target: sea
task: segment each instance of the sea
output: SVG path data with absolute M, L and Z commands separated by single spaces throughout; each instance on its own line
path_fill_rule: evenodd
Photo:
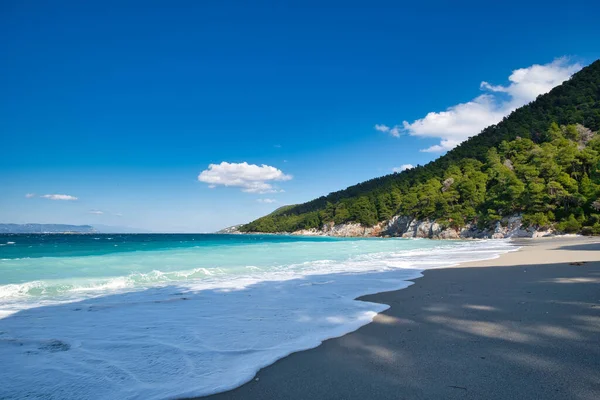
M 372 321 L 376 314 L 387 309 L 388 305 L 355 300 L 364 295 L 406 288 L 427 269 L 446 267 L 462 262 L 494 258 L 516 248 L 507 240 L 436 241 L 424 239 L 307 237 L 280 235 L 143 234 L 0 234 L 0 399 L 174 399 L 206 395 L 233 389 L 254 378 L 257 371 L 294 352 L 316 347 L 324 340 L 345 335 Z

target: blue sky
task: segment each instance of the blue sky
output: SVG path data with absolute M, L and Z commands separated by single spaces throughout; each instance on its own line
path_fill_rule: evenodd
M 30 222 L 120 225 L 160 231 L 203 232 L 251 220 L 285 204 L 301 202 L 392 171 L 396 167 L 426 163 L 501 116 L 568 77 L 573 72 L 600 57 L 600 5 L 594 1 L 551 4 L 547 2 L 502 2 L 496 5 L 443 2 L 219 2 L 144 1 L 68 2 L 4 1 L 0 7 L 0 135 L 0 222 Z

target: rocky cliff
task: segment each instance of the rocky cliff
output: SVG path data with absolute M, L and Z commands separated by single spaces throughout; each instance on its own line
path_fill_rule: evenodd
M 365 227 L 357 223 L 335 224 L 331 223 L 323 225 L 321 229 L 298 230 L 291 234 L 296 235 L 328 236 L 345 237 L 371 237 L 382 236 L 412 238 L 451 239 L 484 238 L 491 238 L 495 239 L 520 237 L 525 238 L 533 238 L 546 236 L 554 233 L 553 229 L 542 229 L 524 226 L 520 214 L 505 218 L 497 223 L 494 229 L 479 229 L 473 224 L 469 224 L 459 229 L 444 227 L 435 221 L 425 220 L 419 220 L 404 216 L 395 216 L 389 220 L 370 227 Z

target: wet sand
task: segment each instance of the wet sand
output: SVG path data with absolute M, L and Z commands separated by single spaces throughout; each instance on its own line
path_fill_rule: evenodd
M 377 316 L 373 322 L 350 334 L 326 341 L 315 349 L 295 353 L 260 371 L 252 381 L 234 390 L 203 398 L 212 400 L 239 399 L 465 399 L 600 399 L 600 238 L 575 238 L 518 240 L 521 250 L 503 255 L 499 259 L 470 263 L 450 268 L 427 271 L 408 289 L 365 296 L 361 300 L 389 304 L 391 308 Z

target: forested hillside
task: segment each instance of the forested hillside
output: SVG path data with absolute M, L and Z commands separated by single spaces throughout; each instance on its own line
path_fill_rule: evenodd
M 395 215 L 403 215 L 423 219 L 434 219 L 444 225 L 459 228 L 468 222 L 475 222 L 482 227 L 490 226 L 505 216 L 523 214 L 524 223 L 542 227 L 551 225 L 562 231 L 600 234 L 600 135 L 596 134 L 600 128 L 600 59 L 577 73 L 568 81 L 516 111 L 496 125 L 490 126 L 438 159 L 424 166 L 370 180 L 300 205 L 285 207 L 239 228 L 244 232 L 289 232 L 301 229 L 319 228 L 325 223 L 358 222 L 368 227 Z

